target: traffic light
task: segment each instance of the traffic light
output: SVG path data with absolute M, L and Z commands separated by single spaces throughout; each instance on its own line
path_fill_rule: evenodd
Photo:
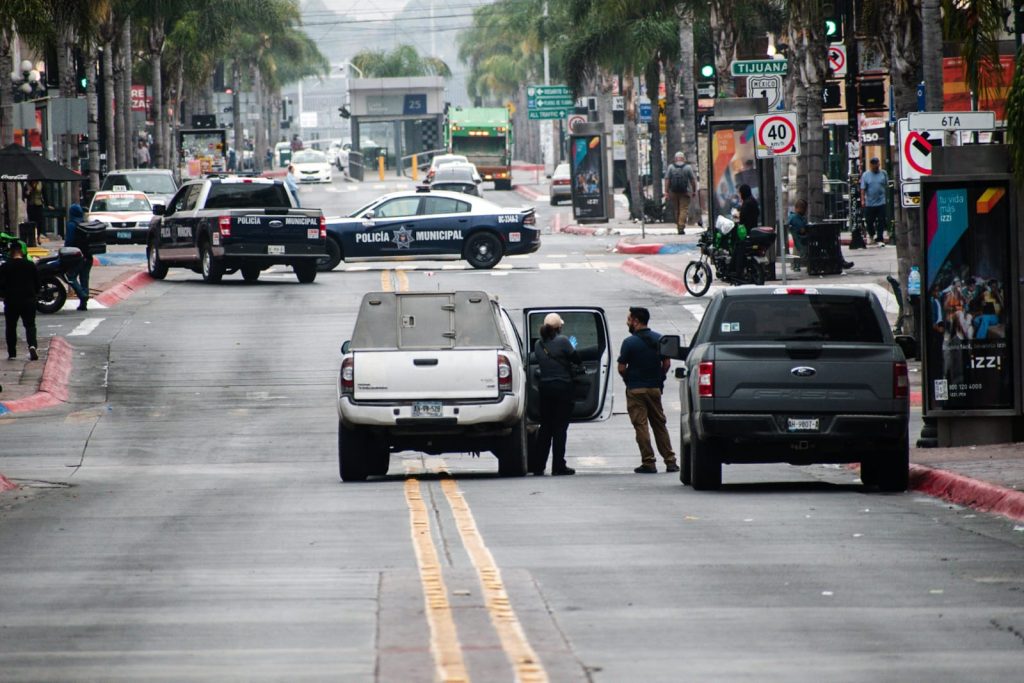
M 347 106 L 342 105 L 338 109 L 339 113 L 342 118 L 346 119 L 350 118 L 351 114 Z
M 844 3 L 840 2 L 826 2 L 823 8 L 825 19 L 825 29 L 826 41 L 829 43 L 838 43 L 844 41 L 843 21 L 843 14 L 845 10 Z
M 702 78 L 707 79 L 711 79 L 715 77 L 715 72 L 716 72 L 714 64 L 710 63 L 706 63 L 700 67 L 700 74 Z
M 81 77 L 79 80 L 79 86 L 81 91 L 86 91 L 88 86 L 88 77 Z

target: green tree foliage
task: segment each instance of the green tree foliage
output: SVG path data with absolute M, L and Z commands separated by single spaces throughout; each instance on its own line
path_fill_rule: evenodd
M 411 77 L 436 75 L 446 78 L 451 77 L 451 69 L 443 60 L 432 56 L 421 56 L 414 46 L 403 44 L 390 51 L 378 50 L 364 50 L 358 53 L 351 59 L 351 63 L 368 78 Z

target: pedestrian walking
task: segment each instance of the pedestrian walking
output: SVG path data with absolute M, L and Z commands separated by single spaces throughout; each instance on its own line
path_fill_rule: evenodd
M 136 153 L 137 164 L 139 168 L 149 168 L 151 159 L 149 149 L 144 140 L 140 139 L 137 144 Z
M 623 341 L 618 360 L 618 371 L 626 386 L 627 411 L 635 431 L 635 436 L 641 457 L 641 465 L 633 470 L 637 473 L 657 473 L 656 460 L 649 432 L 653 431 L 657 449 L 665 463 L 667 472 L 678 472 L 679 468 L 671 443 L 661 399 L 665 378 L 671 362 L 658 352 L 661 335 L 648 328 L 650 317 L 648 309 L 641 307 L 630 307 L 626 323 L 631 335 Z
M 301 206 L 298 194 L 298 182 L 295 175 L 295 170 L 294 166 L 290 164 L 287 170 L 284 181 L 287 188 L 294 198 L 296 208 L 301 208 Z
M 569 339 L 561 334 L 565 323 L 557 313 L 549 313 L 545 318 L 533 352 L 539 369 L 540 427 L 537 436 L 537 461 L 530 464 L 533 475 L 544 475 L 549 451 L 553 448 L 552 457 L 552 475 L 574 475 L 576 470 L 567 466 L 565 458 L 568 425 L 571 418 L 574 402 L 574 387 L 573 376 L 577 368 L 582 369 L 581 360 Z
M 869 238 L 873 238 L 878 246 L 885 246 L 886 203 L 888 184 L 888 177 L 885 171 L 880 169 L 880 161 L 878 157 L 872 157 L 869 170 L 862 174 L 860 182 L 862 207 L 864 207 L 865 221 Z
M 792 238 L 798 258 L 793 267 L 795 272 L 800 272 L 802 263 L 806 263 L 807 259 L 806 241 L 808 236 L 808 224 L 806 219 L 807 203 L 805 199 L 799 198 L 795 203 L 787 218 L 787 226 L 788 234 Z
M 89 282 L 93 258 L 88 239 L 84 232 L 77 229 L 80 223 L 84 222 L 84 211 L 80 205 L 76 203 L 69 206 L 69 219 L 66 226 L 65 235 L 65 246 L 78 248 L 82 252 L 83 258 L 82 263 L 67 274 L 69 282 L 79 299 L 78 311 L 86 311 L 89 297 Z
M 29 182 L 25 185 L 23 196 L 26 203 L 26 208 L 28 220 L 34 224 L 36 233 L 30 246 L 36 245 L 37 239 L 37 234 L 45 229 L 44 213 L 45 201 L 42 182 L 38 180 L 34 180 Z
M 38 360 L 36 328 L 35 318 L 38 292 L 40 288 L 40 278 L 35 264 L 24 256 L 23 244 L 19 241 L 12 241 L 9 245 L 8 260 L 0 266 L 0 291 L 3 295 L 6 339 L 8 358 L 12 360 L 17 358 L 17 324 L 20 319 L 24 327 L 30 360 Z
M 675 154 L 673 163 L 668 168 L 665 178 L 665 192 L 668 197 L 669 204 L 678 234 L 683 234 L 690 209 L 691 199 L 698 192 L 696 175 L 691 165 L 686 162 L 684 153 L 680 151 Z

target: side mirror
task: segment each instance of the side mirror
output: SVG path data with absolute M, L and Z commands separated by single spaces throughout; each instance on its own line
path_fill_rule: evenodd
M 550 174 L 546 174 L 546 178 L 550 180 L 552 177 L 552 175 Z
M 351 350 L 351 340 L 347 340 L 342 343 L 341 348 L 341 353 L 346 356 Z
M 895 340 L 896 344 L 901 348 L 906 359 L 911 360 L 918 359 L 919 353 L 918 343 L 915 337 L 908 335 L 896 335 Z
M 375 216 L 375 212 L 373 210 L 369 210 L 363 214 L 362 217 L 365 220 L 373 220 Z
M 689 347 L 683 346 L 683 338 L 678 335 L 663 335 L 659 341 L 659 352 L 661 356 L 678 360 L 685 360 L 689 352 Z
M 166 205 L 160 204 L 154 204 L 151 208 L 153 214 L 159 216 L 168 214 Z

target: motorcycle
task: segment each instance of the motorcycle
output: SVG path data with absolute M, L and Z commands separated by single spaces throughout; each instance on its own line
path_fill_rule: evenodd
M 716 276 L 724 282 L 734 285 L 754 284 L 763 285 L 766 278 L 766 270 L 769 264 L 768 251 L 776 239 L 775 229 L 768 227 L 756 227 L 748 231 L 743 241 L 743 264 L 738 270 L 733 265 L 734 251 L 733 246 L 738 236 L 732 234 L 737 227 L 735 221 L 719 215 L 713 226 L 704 231 L 698 243 L 701 254 L 699 259 L 688 264 L 684 271 L 684 286 L 691 295 L 697 297 L 703 296 L 709 289 L 713 280 L 711 267 L 714 266 Z
M 54 313 L 62 309 L 68 297 L 69 281 L 68 274 L 80 265 L 83 259 L 83 255 L 80 249 L 73 247 L 61 247 L 57 253 L 38 259 L 36 264 L 40 279 L 40 288 L 37 298 L 37 311 L 47 314 Z M 0 233 L 0 264 L 4 261 L 10 243 L 18 239 L 5 233 Z

